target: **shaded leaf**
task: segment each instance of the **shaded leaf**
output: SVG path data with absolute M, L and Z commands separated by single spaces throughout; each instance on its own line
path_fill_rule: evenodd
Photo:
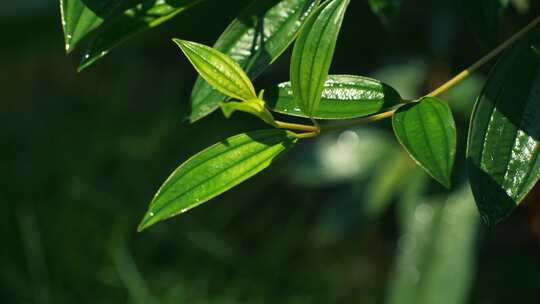
M 319 2 L 319 0 L 256 0 L 232 22 L 215 43 L 214 48 L 231 57 L 243 68 L 253 80 L 259 75 L 285 51 L 295 38 L 302 24 Z M 213 88 L 199 76 L 194 86 L 191 97 L 192 111 L 190 119 L 194 122 L 213 112 L 221 102 L 226 100 L 225 96 Z
M 346 10 L 350 1 L 348 0 L 332 0 L 326 2 L 315 11 L 308 19 L 303 27 L 295 44 L 291 60 L 290 77 L 293 94 L 298 105 L 307 116 L 311 117 L 317 111 L 333 57 L 338 36 Z
M 319 107 L 312 115 L 313 118 L 320 119 L 347 119 L 371 115 L 391 108 L 404 102 L 396 91 L 392 87 L 373 79 L 365 77 L 348 75 L 329 75 L 325 83 Z M 265 90 L 264 98 L 271 110 L 279 113 L 301 117 L 307 117 L 296 103 L 294 99 L 290 81 Z
M 142 31 L 156 26 L 168 20 L 184 10 L 204 0 L 120 0 L 116 1 L 108 0 L 61 0 L 60 3 L 66 50 L 68 53 L 81 45 L 82 41 L 88 39 L 90 43 L 79 67 L 79 71 L 83 70 L 102 57 L 112 48 L 130 36 Z
M 139 227 L 139 232 L 161 221 L 187 211 L 219 195 L 253 176 L 267 167 L 281 154 L 293 146 L 297 139 L 293 133 L 286 131 L 274 129 L 244 133 L 227 139 L 210 147 L 194 156 L 177 168 L 161 187 L 153 199 L 147 212 Z
M 226 95 L 232 98 L 245 101 L 252 99 L 257 99 L 254 87 L 249 78 L 238 64 L 230 57 L 210 47 L 198 43 L 177 39 L 172 39 L 180 48 L 201 76 L 203 78 L 217 90 Z
M 66 51 L 71 52 L 79 43 L 85 37 L 103 23 L 106 15 L 110 15 L 112 10 L 111 4 L 115 1 L 105 0 L 95 0 L 86 2 L 82 0 L 60 0 L 62 23 L 63 27 Z M 119 1 L 116 3 L 120 3 L 123 1 Z
M 196 4 L 202 2 L 202 0 L 169 0 L 167 1 L 147 1 L 142 4 L 132 7 L 121 14 L 110 18 L 97 29 L 96 34 L 90 43 L 86 52 L 79 66 L 79 71 L 83 70 L 108 53 L 114 47 L 131 36 L 146 30 L 156 27 Z
M 490 73 L 488 81 L 473 110 L 467 153 L 469 173 L 473 192 L 484 221 L 488 224 L 495 224 L 508 215 L 526 196 L 537 182 L 540 176 L 540 106 L 540 59 L 530 46 L 531 40 L 527 38 L 514 48 L 505 54 Z M 536 31 L 535 36 L 539 37 L 540 31 Z
M 451 182 L 451 173 L 455 158 L 456 144 L 456 128 L 452 113 L 448 105 L 436 98 L 430 97 L 426 97 L 416 103 L 409 104 L 402 107 L 394 114 L 392 121 L 394 132 L 399 141 L 415 161 L 435 179 L 449 189 Z

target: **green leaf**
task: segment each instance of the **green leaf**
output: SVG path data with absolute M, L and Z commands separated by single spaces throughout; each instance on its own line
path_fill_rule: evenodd
M 298 105 L 307 116 L 312 117 L 317 112 L 324 87 L 332 61 L 338 36 L 346 10 L 350 1 L 348 0 L 332 0 L 326 2 L 315 11 L 308 19 L 303 27 L 295 44 L 291 60 L 290 77 L 293 94 Z
M 401 0 L 370 0 L 369 2 L 372 10 L 381 20 L 385 26 L 391 26 L 397 15 L 401 6 Z
M 200 75 L 204 79 L 217 90 L 229 97 L 245 101 L 252 99 L 257 99 L 254 87 L 249 78 L 240 66 L 230 57 L 210 47 L 198 43 L 177 39 L 173 39 L 193 65 Z
M 311 116 L 316 119 L 347 119 L 371 115 L 394 107 L 404 102 L 397 91 L 385 84 L 373 79 L 359 76 L 343 75 L 330 75 L 325 82 L 321 100 L 318 108 Z M 276 112 L 293 116 L 303 117 L 307 117 L 295 102 L 290 81 L 265 90 L 264 98 L 271 110 Z
M 429 174 L 436 180 L 446 187 L 450 189 L 451 179 L 451 174 L 456 152 L 456 127 L 450 107 L 445 103 L 434 97 L 426 97 L 417 102 L 401 107 L 394 115 L 392 121 L 394 132 L 399 141 L 413 159 Z
M 65 46 L 67 53 L 71 52 L 79 43 L 85 37 L 103 23 L 104 19 L 103 15 L 109 15 L 112 9 L 110 4 L 114 1 L 104 0 L 95 0 L 86 2 L 82 0 L 60 0 L 62 23 L 64 32 Z M 120 4 L 122 1 L 118 1 Z
M 219 104 L 224 114 L 228 118 L 230 118 L 234 112 L 239 111 L 249 113 L 258 117 L 265 122 L 273 126 L 277 126 L 277 125 L 272 115 L 265 106 L 265 102 L 259 99 L 256 99 L 243 102 L 226 102 Z
M 61 12 L 66 49 L 68 53 L 79 47 L 83 40 L 89 40 L 90 43 L 79 67 L 80 72 L 102 57 L 112 48 L 130 36 L 147 29 L 157 26 L 175 16 L 179 13 L 204 0 L 158 0 L 154 1 L 138 0 L 60 0 Z
M 468 26 L 482 43 L 486 46 L 489 47 L 496 45 L 499 39 L 499 30 L 502 17 L 504 12 L 508 6 L 509 0 L 460 0 L 465 19 Z
M 297 140 L 294 133 L 282 130 L 273 129 L 244 133 L 227 139 L 195 155 L 177 168 L 161 187 L 153 199 L 147 212 L 139 227 L 139 232 L 161 221 L 185 212 L 219 195 L 253 176 L 269 166 L 276 158 L 295 144 Z
M 540 173 L 540 58 L 530 47 L 530 39 L 526 39 L 506 53 L 491 72 L 486 85 L 475 106 L 472 117 L 467 153 L 469 172 L 473 192 L 482 217 L 488 225 L 493 225 L 505 218 L 517 205 L 521 203 L 538 181 Z M 536 31 L 535 36 L 540 36 L 540 31 Z
M 257 77 L 283 53 L 292 42 L 309 14 L 316 8 L 319 0 L 256 0 L 232 22 L 215 43 L 214 48 L 231 57 L 243 68 L 252 79 Z M 192 110 L 190 118 L 192 123 L 215 111 L 221 102 L 225 101 L 226 97 L 214 89 L 199 76 L 193 89 L 191 98 Z
M 153 1 L 135 6 L 125 11 L 121 14 L 110 18 L 96 30 L 96 34 L 90 43 L 79 67 L 80 72 L 108 53 L 114 47 L 131 36 L 144 31 L 155 27 L 165 22 L 194 5 L 203 1 L 201 0 L 169 0 L 167 1 Z

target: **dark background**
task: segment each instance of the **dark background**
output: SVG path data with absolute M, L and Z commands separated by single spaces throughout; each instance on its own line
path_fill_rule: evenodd
M 456 303 L 536 303 L 540 268 L 540 207 L 534 195 L 508 220 L 491 231 L 480 225 L 470 197 L 460 200 L 468 215 L 467 231 L 451 247 L 464 261 L 464 274 L 453 279 L 454 266 L 440 268 L 443 275 L 435 275 L 438 266 L 432 262 L 426 276 L 421 268 L 415 272 L 414 284 L 399 289 L 399 260 L 408 261 L 401 247 L 405 230 L 414 233 L 408 220 L 400 221 L 406 190 L 384 200 L 387 204 L 375 205 L 372 213 L 366 211 L 374 180 L 395 169 L 387 165 L 405 160 L 404 172 L 416 172 L 413 165 L 401 155 L 386 123 L 304 142 L 271 169 L 205 205 L 139 234 L 135 229 L 156 189 L 178 164 L 205 147 L 236 133 L 264 127 L 260 121 L 240 113 L 228 121 L 218 112 L 192 126 L 184 120 L 189 113 L 189 93 L 197 75 L 170 39 L 176 37 L 211 44 L 247 1 L 211 1 L 190 10 L 161 27 L 129 40 L 82 74 L 75 72 L 79 57 L 65 55 L 57 1 L 31 1 L 0 3 L 0 173 L 0 302 L 11 303 L 423 303 L 431 296 L 406 294 L 420 290 L 419 284 L 438 294 L 442 304 L 446 291 L 456 290 Z M 364 1 L 352 1 L 337 48 L 332 72 L 373 76 L 389 82 L 410 98 L 424 94 L 483 55 L 488 49 L 467 29 L 460 6 L 453 1 L 407 0 L 393 29 L 386 29 Z M 461 143 L 465 139 L 468 114 L 489 69 L 484 69 L 447 96 L 455 110 Z M 503 38 L 516 31 L 540 11 L 536 1 L 525 15 L 511 8 L 503 22 Z M 288 53 L 255 82 L 259 89 L 288 79 Z M 460 148 L 454 190 L 464 187 L 463 152 Z M 430 183 L 427 194 L 442 198 L 454 195 Z M 416 209 L 415 218 L 421 222 L 423 212 L 438 214 L 436 209 Z M 400 185 L 410 176 L 400 171 L 393 183 Z M 428 229 L 422 233 L 438 241 L 437 231 Z M 343 162 L 351 159 L 355 166 Z

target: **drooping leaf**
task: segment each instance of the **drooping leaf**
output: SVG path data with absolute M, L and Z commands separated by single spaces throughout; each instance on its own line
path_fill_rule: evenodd
M 260 74 L 284 52 L 294 39 L 305 20 L 318 4 L 319 0 L 256 0 L 232 22 L 215 43 L 214 48 L 231 57 L 243 68 L 252 79 L 256 78 Z M 221 102 L 226 100 L 226 96 L 215 90 L 199 76 L 193 89 L 191 98 L 192 110 L 190 118 L 192 123 L 215 111 Z
M 445 103 L 434 97 L 426 97 L 418 102 L 406 105 L 400 108 L 394 115 L 392 121 L 394 132 L 399 141 L 413 159 L 429 174 L 436 180 L 449 189 L 451 182 L 451 173 L 454 162 L 456 149 L 456 127 L 450 107 Z
M 85 37 L 103 23 L 106 15 L 110 15 L 113 9 L 111 4 L 115 1 L 105 0 L 91 0 L 87 2 L 80 0 L 60 0 L 62 23 L 64 32 L 65 46 L 67 53 L 71 52 L 78 44 Z M 119 1 L 116 3 L 120 3 L 124 1 Z
M 508 215 L 526 196 L 535 185 L 540 176 L 540 59 L 530 46 L 530 39 L 526 39 L 504 55 L 491 72 L 486 85 L 475 106 L 472 117 L 467 154 L 471 185 L 481 214 L 485 222 L 490 225 L 497 223 Z M 535 36 L 539 37 L 540 31 L 536 31 Z
M 204 79 L 217 90 L 229 97 L 245 101 L 252 99 L 257 99 L 254 87 L 249 78 L 240 66 L 230 57 L 210 47 L 198 43 L 177 39 L 173 39 L 193 65 L 200 75 Z
M 324 87 L 332 61 L 338 36 L 346 10 L 350 1 L 348 0 L 330 0 L 321 5 L 308 19 L 302 28 L 294 47 L 291 60 L 290 77 L 293 94 L 298 105 L 307 116 L 312 117 L 318 109 Z
M 130 36 L 139 32 L 156 26 L 175 16 L 182 11 L 204 0 L 116 0 L 60 0 L 62 23 L 64 31 L 65 45 L 68 53 L 80 46 L 82 40 L 88 40 L 90 44 L 78 69 L 83 70 L 103 56 L 112 48 Z
M 330 75 L 325 82 L 321 100 L 318 108 L 311 116 L 316 119 L 347 119 L 371 115 L 394 107 L 404 102 L 397 91 L 385 84 L 373 79 L 359 76 L 345 75 Z M 296 103 L 294 99 L 290 81 L 265 90 L 264 98 L 271 110 L 279 113 L 301 117 L 307 117 Z
M 293 133 L 283 130 L 273 129 L 244 133 L 227 139 L 206 149 L 192 157 L 175 170 L 158 191 L 151 203 L 148 210 L 139 227 L 139 232 L 161 221 L 187 211 L 219 195 L 253 176 L 267 167 L 280 155 L 294 145 L 297 139 Z
M 372 10 L 381 20 L 384 25 L 387 26 L 391 26 L 398 13 L 401 5 L 401 0 L 370 0 L 369 2 Z
M 90 43 L 80 64 L 79 71 L 83 70 L 108 53 L 114 47 L 131 36 L 146 30 L 156 27 L 174 17 L 189 8 L 203 1 L 204 0 L 171 0 L 165 1 L 146 1 L 125 11 L 121 14 L 114 17 L 110 18 L 105 22 L 96 30 L 96 34 Z
M 471 288 L 474 276 L 475 244 L 478 227 L 478 216 L 472 203 L 473 199 L 469 189 L 465 188 L 453 194 L 448 199 L 436 198 L 432 199 L 424 197 L 419 192 L 415 197 L 411 192 L 404 201 L 399 202 L 399 206 L 408 205 L 399 217 L 403 218 L 402 232 L 398 245 L 396 261 L 386 304 L 464 304 L 468 302 L 468 295 Z
M 509 0 L 460 0 L 462 10 L 468 26 L 481 42 L 487 47 L 491 47 L 497 44 L 499 39 L 499 30 L 502 17 L 504 12 L 508 5 Z

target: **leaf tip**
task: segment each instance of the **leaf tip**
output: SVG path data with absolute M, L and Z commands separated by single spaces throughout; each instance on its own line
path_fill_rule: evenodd
M 172 41 L 178 46 L 182 49 L 188 45 L 189 43 L 189 41 L 177 38 L 173 38 Z
M 451 190 L 452 184 L 449 176 L 447 177 L 442 178 L 444 179 L 438 179 L 438 180 L 446 189 Z
M 141 232 L 160 221 L 161 220 L 157 217 L 156 217 L 154 212 L 152 212 L 149 210 L 144 216 L 137 228 L 137 232 Z

